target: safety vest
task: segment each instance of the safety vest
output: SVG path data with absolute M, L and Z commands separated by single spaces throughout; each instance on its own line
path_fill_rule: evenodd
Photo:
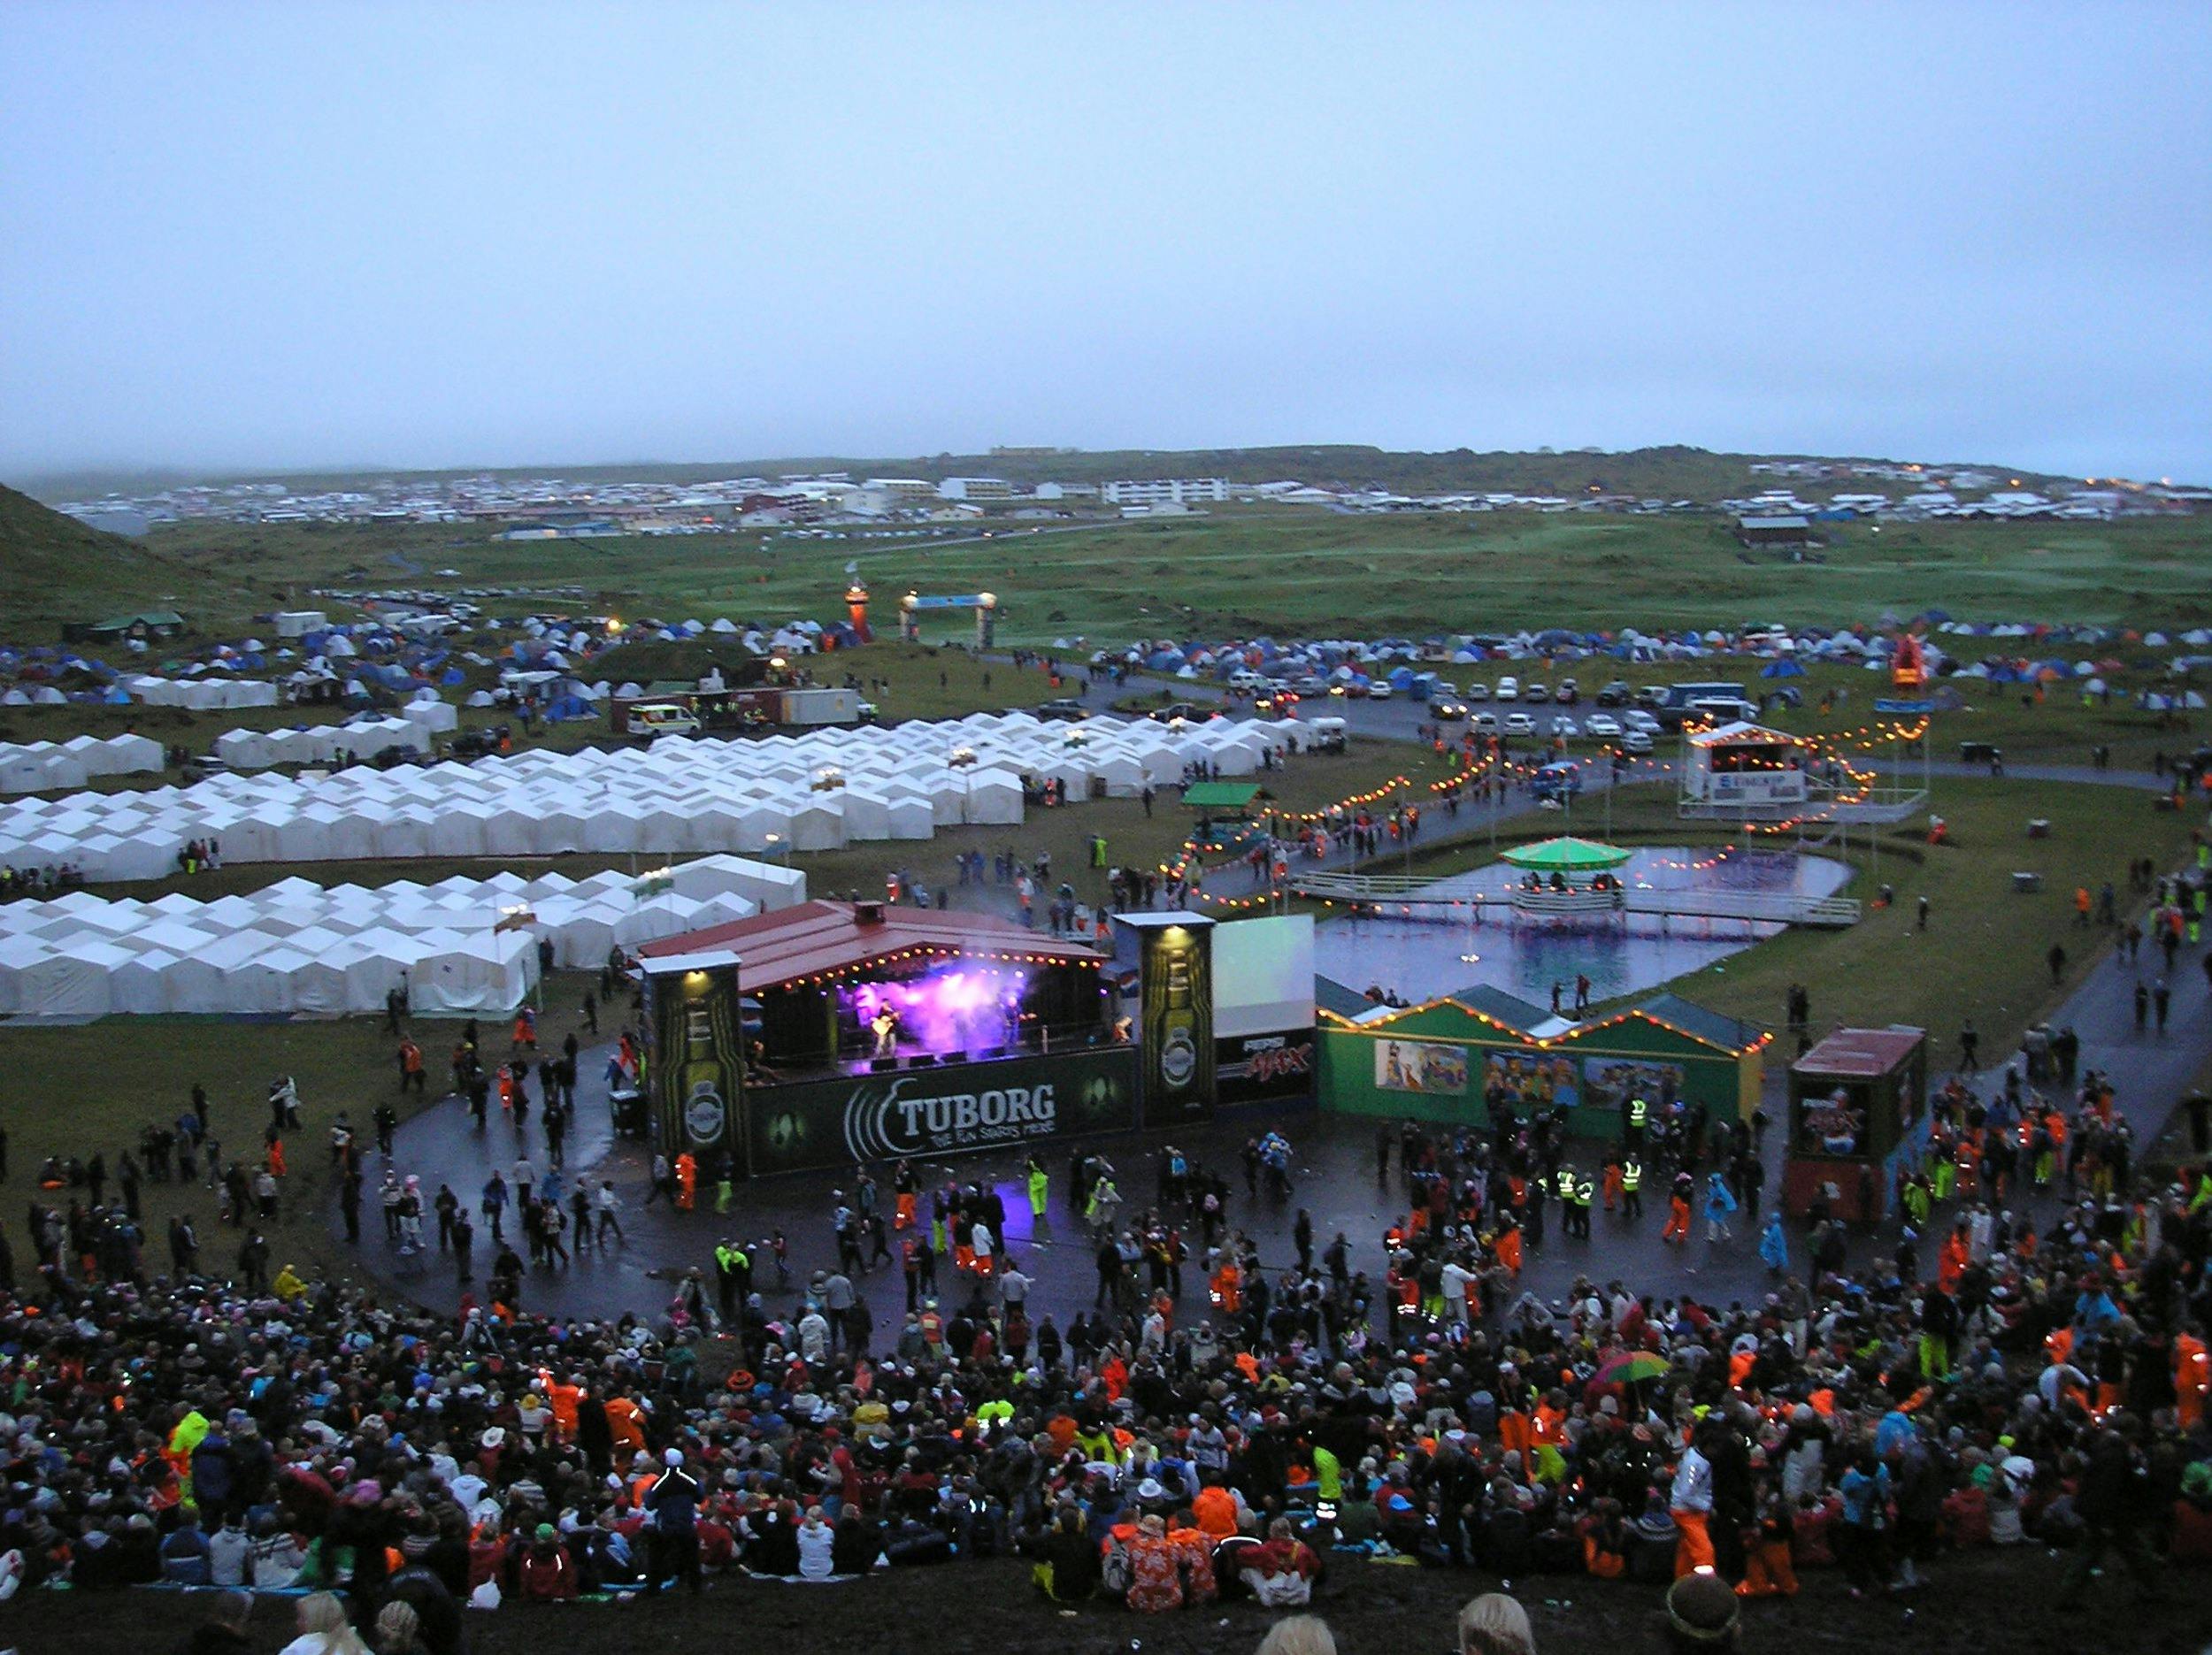
M 1622 1169 L 1622 1188 L 1626 1192 L 1636 1192 L 1640 1184 L 1641 1170 L 1640 1163 L 1632 1159 L 1624 1164 Z
M 717 1247 L 715 1256 L 718 1268 L 726 1276 L 744 1267 L 748 1261 L 748 1255 L 739 1247 L 725 1245 Z
M 1586 1208 L 1592 1205 L 1595 1191 L 1594 1183 L 1585 1176 L 1578 1184 L 1574 1193 L 1575 1203 L 1578 1207 Z
M 1640 1129 L 1645 1125 L 1647 1109 L 1647 1101 L 1640 1098 L 1632 1098 L 1628 1109 L 1628 1120 L 1631 1126 Z
M 1562 1168 L 1557 1175 L 1555 1184 L 1558 1199 L 1563 1201 L 1572 1199 L 1575 1187 L 1575 1175 L 1571 1169 Z

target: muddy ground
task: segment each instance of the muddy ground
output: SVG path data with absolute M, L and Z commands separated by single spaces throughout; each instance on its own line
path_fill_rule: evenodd
M 468 1617 L 471 1655 L 544 1655 L 616 1646 L 681 1655 L 726 1655 L 733 1649 L 861 1655 L 1102 1655 L 1141 1649 L 1148 1655 L 1248 1655 L 1273 1618 L 1248 1602 L 1144 1618 L 1101 1605 L 1064 1613 L 1033 1591 L 1021 1564 L 989 1561 L 885 1573 L 849 1584 L 812 1586 L 723 1579 L 701 1598 L 543 1606 L 516 1604 Z M 2168 1573 L 2162 1605 L 2143 1606 L 2125 1579 L 2100 1581 L 2079 1614 L 2059 1613 L 2055 1596 L 2063 1557 L 2026 1549 L 1941 1560 L 1931 1586 L 1897 1598 L 1853 1603 L 1835 1570 L 1813 1573 L 1798 1598 L 1747 1604 L 1742 1651 L 1809 1655 L 1829 1650 L 2048 1655 L 2136 1651 L 2198 1655 L 2212 1637 L 2212 1572 Z M 1333 1628 L 1341 1655 L 1449 1655 L 1458 1605 L 1500 1583 L 1483 1575 L 1332 1559 L 1332 1576 L 1315 1608 Z M 158 1655 L 180 1642 L 202 1613 L 205 1595 L 151 1592 L 98 1595 L 40 1592 L 0 1606 L 0 1644 L 33 1655 Z M 1533 1616 L 1540 1655 L 1578 1650 L 1626 1655 L 1667 1650 L 1666 1625 L 1656 1590 L 1576 1576 L 1538 1576 L 1511 1583 Z M 273 1655 L 293 1635 L 294 1599 L 264 1600 L 250 1640 L 261 1655 Z

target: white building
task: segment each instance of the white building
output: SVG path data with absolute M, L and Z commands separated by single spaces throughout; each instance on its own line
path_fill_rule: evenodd
M 940 498 L 949 501 L 1006 501 L 1014 497 L 1014 491 L 1010 484 L 1002 479 L 977 477 L 953 477 L 943 479 L 938 486 L 937 493 Z
M 1102 486 L 1101 497 L 1104 504 L 1123 507 L 1155 507 L 1166 504 L 1183 505 L 1225 502 L 1228 496 L 1225 480 L 1218 477 L 1208 479 L 1183 479 L 1110 482 Z
M 870 478 L 862 486 L 863 490 L 878 492 L 902 500 L 916 502 L 933 500 L 939 497 L 939 490 L 936 485 L 924 479 L 903 478 Z

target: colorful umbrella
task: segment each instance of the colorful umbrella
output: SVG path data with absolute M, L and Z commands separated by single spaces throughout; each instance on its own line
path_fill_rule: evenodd
M 1617 1351 L 1601 1362 L 1590 1383 L 1594 1384 L 1632 1383 L 1645 1380 L 1663 1378 L 1670 1370 L 1669 1363 L 1655 1353 L 1647 1351 Z

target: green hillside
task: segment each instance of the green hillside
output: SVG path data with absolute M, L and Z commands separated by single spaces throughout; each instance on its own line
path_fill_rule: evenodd
M 92 528 L 4 485 L 0 487 L 0 640 L 19 644 L 58 642 L 63 621 L 90 619 L 124 609 L 162 607 L 177 609 L 192 620 L 211 601 L 231 615 L 247 606 L 247 593 L 237 581 L 193 559 L 152 549 L 127 538 Z

